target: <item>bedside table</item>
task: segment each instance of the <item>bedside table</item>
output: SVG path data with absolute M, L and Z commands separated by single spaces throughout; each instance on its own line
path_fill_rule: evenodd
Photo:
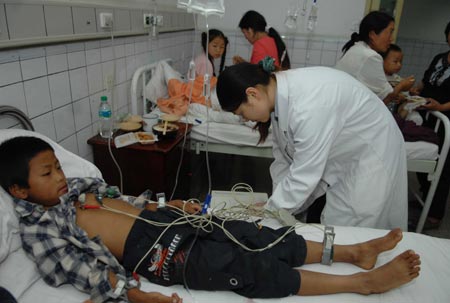
M 116 149 L 113 139 L 111 142 L 111 150 L 119 165 L 122 171 L 123 181 L 123 194 L 137 196 L 147 189 L 149 189 L 154 193 L 165 192 L 167 200 L 169 199 L 175 183 L 176 174 L 180 158 L 184 134 L 187 126 L 188 128 L 187 135 L 192 127 L 183 123 L 178 123 L 179 130 L 175 139 L 163 139 L 153 144 L 145 145 L 138 143 Z M 108 149 L 108 140 L 97 135 L 88 140 L 87 143 L 93 147 L 94 164 L 99 168 L 102 173 L 103 177 L 108 184 L 120 187 L 119 173 L 117 168 L 112 159 Z M 188 156 L 185 152 L 182 166 L 189 165 Z M 179 176 L 178 189 L 183 178 L 182 169 Z M 123 134 L 119 131 L 117 135 Z

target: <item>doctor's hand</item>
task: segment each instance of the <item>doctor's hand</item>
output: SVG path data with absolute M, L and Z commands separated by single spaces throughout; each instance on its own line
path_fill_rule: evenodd
M 237 55 L 232 58 L 233 62 L 233 64 L 237 64 L 245 62 L 245 59 L 244 59 L 240 56 Z
M 201 205 L 197 203 L 193 202 L 188 202 L 181 200 L 173 200 L 166 203 L 169 205 L 185 211 L 186 212 L 190 214 L 194 214 L 200 212 L 202 209 Z

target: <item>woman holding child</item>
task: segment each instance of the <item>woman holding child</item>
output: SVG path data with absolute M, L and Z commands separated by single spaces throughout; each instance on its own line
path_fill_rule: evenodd
M 414 77 L 410 76 L 402 80 L 393 89 L 387 80 L 383 68 L 383 59 L 380 53 L 385 53 L 388 49 L 392 41 L 392 34 L 394 30 L 394 19 L 386 13 L 374 11 L 364 17 L 360 24 L 359 33 L 353 33 L 350 40 L 344 45 L 343 50 L 344 54 L 334 67 L 348 73 L 364 84 L 378 96 L 386 105 L 392 101 L 398 99 L 400 92 L 409 90 L 414 83 Z

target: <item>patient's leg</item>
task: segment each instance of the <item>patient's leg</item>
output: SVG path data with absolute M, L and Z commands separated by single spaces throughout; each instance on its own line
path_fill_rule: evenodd
M 382 252 L 393 249 L 402 238 L 402 231 L 399 229 L 394 229 L 385 236 L 364 242 L 350 245 L 334 245 L 334 253 L 333 262 L 343 262 L 350 263 L 365 269 L 369 269 L 373 268 L 377 260 L 378 255 Z M 307 254 L 305 264 L 315 263 L 319 263 L 321 259 L 323 248 L 322 243 L 310 241 L 306 241 L 307 245 Z
M 412 251 L 408 250 L 398 256 L 388 263 L 378 268 L 368 272 L 362 272 L 351 275 L 334 275 L 308 271 L 300 270 L 301 280 L 300 289 L 297 295 L 313 295 L 328 294 L 350 292 L 362 294 L 381 293 L 400 286 L 414 279 L 419 275 L 420 267 L 420 257 Z

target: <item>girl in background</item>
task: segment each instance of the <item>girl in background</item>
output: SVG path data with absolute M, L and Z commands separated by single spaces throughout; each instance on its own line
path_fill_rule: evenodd
M 204 52 L 195 58 L 196 76 L 200 76 L 207 73 L 211 76 L 217 76 L 215 72 L 214 60 L 221 58 L 219 70 L 219 74 L 223 70 L 226 54 L 226 48 L 228 44 L 228 40 L 226 36 L 219 30 L 215 29 L 211 29 L 209 32 L 209 42 L 207 45 L 207 33 L 205 32 L 202 33 L 202 47 Z M 208 54 L 208 58 L 206 60 L 206 53 Z
M 275 66 L 282 69 L 290 69 L 290 60 L 286 50 L 286 46 L 279 34 L 274 28 L 270 27 L 266 33 L 266 28 L 267 24 L 265 18 L 256 11 L 251 10 L 246 12 L 239 22 L 239 27 L 247 40 L 253 45 L 253 48 L 250 63 L 257 64 L 267 56 L 272 57 L 275 61 Z M 241 63 L 245 61 L 241 56 L 233 56 L 233 64 Z

